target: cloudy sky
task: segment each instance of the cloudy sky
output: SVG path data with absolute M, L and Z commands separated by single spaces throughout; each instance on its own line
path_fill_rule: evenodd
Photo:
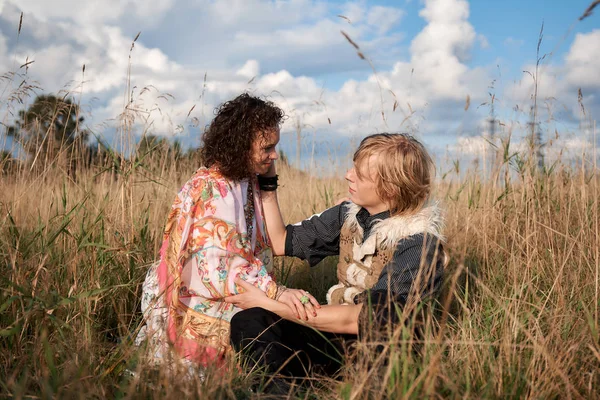
M 583 122 L 599 117 L 600 93 L 600 6 L 588 19 L 577 21 L 592 0 L 551 1 L 381 0 L 365 1 L 265 0 L 0 0 L 0 74 L 14 72 L 0 81 L 1 121 L 9 124 L 11 112 L 23 106 L 9 100 L 24 80 L 38 87 L 37 93 L 69 92 L 83 107 L 89 129 L 111 141 L 117 141 L 124 123 L 122 117 L 127 103 L 133 134 L 140 135 L 144 132 L 178 138 L 186 144 L 198 146 L 201 129 L 209 122 L 215 106 L 245 90 L 269 98 L 284 108 L 288 116 L 283 131 L 282 147 L 293 154 L 297 126 L 302 127 L 303 153 L 317 152 L 319 158 L 344 156 L 357 140 L 370 133 L 384 131 L 409 131 L 419 136 L 437 155 L 449 152 L 479 152 L 487 130 L 492 96 L 501 134 L 522 135 L 528 117 L 537 76 L 539 117 L 544 132 L 560 132 L 564 146 L 588 146 L 589 136 Z M 542 22 L 545 26 L 539 56 L 546 55 L 536 72 L 536 48 Z M 359 47 L 359 51 L 341 34 L 342 30 Z M 583 96 L 584 113 L 578 102 L 578 89 Z M 21 12 L 23 17 L 20 35 L 18 31 Z

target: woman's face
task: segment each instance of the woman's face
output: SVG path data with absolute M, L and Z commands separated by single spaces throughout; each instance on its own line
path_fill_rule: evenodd
M 273 163 L 278 157 L 276 146 L 280 139 L 280 130 L 278 126 L 267 131 L 265 135 L 258 135 L 252 146 L 251 159 L 254 173 L 259 174 L 266 174 Z
M 377 155 L 373 155 L 359 165 L 355 164 L 354 167 L 347 171 L 345 178 L 348 183 L 350 200 L 354 203 L 366 209 L 372 215 L 388 210 L 388 205 L 381 199 L 377 193 L 376 174 L 375 165 L 377 165 Z M 359 168 L 361 178 L 357 173 L 357 168 Z

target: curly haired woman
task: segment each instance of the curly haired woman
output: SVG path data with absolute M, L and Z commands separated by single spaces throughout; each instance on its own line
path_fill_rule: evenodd
M 277 286 L 271 274 L 273 256 L 263 217 L 261 192 L 277 186 L 269 180 L 258 185 L 257 174 L 265 174 L 277 158 L 276 146 L 280 138 L 279 126 L 284 116 L 283 111 L 272 103 L 243 93 L 236 98 L 221 105 L 203 138 L 202 156 L 203 164 L 182 188 L 176 198 L 166 223 L 160 261 L 149 270 L 144 284 L 142 304 L 146 324 L 138 338 L 138 344 L 147 339 L 155 361 L 163 359 L 170 348 L 179 356 L 203 366 L 219 364 L 230 347 L 229 321 L 241 309 L 222 300 L 226 297 L 237 293 L 234 281 L 239 278 L 259 289 L 269 297 L 288 305 L 296 315 L 306 317 L 306 311 L 314 312 L 319 303 L 312 297 L 307 310 L 299 301 L 307 292 Z

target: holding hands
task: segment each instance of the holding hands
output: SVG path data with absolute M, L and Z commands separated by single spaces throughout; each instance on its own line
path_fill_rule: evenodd
M 233 304 L 243 309 L 258 307 L 268 310 L 272 309 L 273 304 L 278 302 L 287 305 L 298 319 L 309 320 L 309 315 L 316 316 L 316 309 L 321 307 L 316 299 L 309 293 L 300 289 L 289 289 L 285 288 L 283 292 L 279 297 L 277 301 L 269 298 L 263 291 L 251 284 L 238 277 L 235 282 L 240 290 L 240 294 L 224 298 L 225 302 Z
M 296 315 L 300 319 L 308 320 L 308 316 L 309 314 L 316 318 L 316 309 L 321 307 L 320 306 L 316 299 L 308 292 L 301 289 L 292 289 L 286 288 L 277 300 L 287 305 Z

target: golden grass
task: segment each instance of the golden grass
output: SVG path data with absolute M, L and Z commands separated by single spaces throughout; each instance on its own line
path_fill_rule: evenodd
M 473 173 L 446 177 L 437 184 L 435 197 L 442 201 L 446 209 L 448 248 L 452 257 L 442 302 L 451 294 L 447 308 L 429 325 L 418 357 L 407 344 L 412 338 L 401 331 L 384 347 L 392 362 L 370 361 L 347 366 L 340 382 L 323 379 L 311 392 L 327 398 L 478 397 L 592 398 L 598 395 L 600 352 L 598 324 L 600 246 L 598 224 L 598 178 L 593 174 L 560 166 L 548 174 L 526 171 L 522 177 L 510 173 L 507 181 L 497 185 Z M 180 185 L 191 175 L 196 165 L 182 160 L 177 167 L 156 157 L 147 159 L 148 168 L 133 169 L 128 173 L 94 170 L 82 171 L 75 182 L 55 165 L 36 175 L 25 172 L 3 176 L 1 190 L 0 249 L 2 289 L 0 301 L 0 376 L 4 376 L 0 389 L 4 395 L 74 397 L 175 397 L 230 398 L 251 396 L 247 389 L 261 374 L 220 376 L 218 371 L 209 371 L 210 383 L 184 379 L 174 386 L 167 371 L 156 371 L 139 363 L 131 340 L 140 323 L 139 298 L 146 265 L 156 258 L 166 213 Z M 346 191 L 342 179 L 325 180 L 282 166 L 280 200 L 287 221 L 297 221 L 329 206 Z M 279 262 L 282 274 L 291 284 L 302 285 L 321 295 L 334 278 L 335 262 L 330 260 L 310 272 L 304 264 L 286 259 Z M 127 366 L 139 372 L 134 378 L 122 373 Z
M 358 399 L 401 398 L 600 398 L 600 368 L 599 293 L 600 275 L 599 184 L 596 166 L 582 158 L 576 162 L 560 162 L 541 172 L 527 155 L 496 160 L 485 180 L 479 171 L 456 171 L 438 178 L 434 195 L 446 209 L 446 238 L 451 261 L 436 318 L 428 320 L 417 353 L 412 346 L 415 339 L 407 328 L 396 332 L 383 345 L 385 357 L 373 355 L 371 343 L 360 343 L 362 357 L 345 367 L 339 381 L 316 376 L 313 387 L 298 395 L 305 398 Z M 195 161 L 156 149 L 129 159 L 106 153 L 104 161 L 88 168 L 79 167 L 75 179 L 63 158 L 39 158 L 34 169 L 29 162 L 19 165 L 2 155 L 0 164 L 0 396 L 20 398 L 253 398 L 248 388 L 265 377 L 258 371 L 242 373 L 231 358 L 229 372 L 208 370 L 206 380 L 183 378 L 188 369 L 177 364 L 158 369 L 146 364 L 132 341 L 141 322 L 140 289 L 148 265 L 156 258 L 167 213 L 177 191 L 199 165 Z M 286 221 L 293 223 L 330 206 L 346 192 L 343 179 L 325 179 L 282 166 L 280 201 Z M 277 263 L 279 279 L 321 296 L 335 280 L 335 260 L 329 259 L 312 269 L 300 262 L 281 257 Z M 123 144 L 132 147 L 136 113 L 127 107 L 119 118 Z M 38 88 L 28 82 L 2 100 L 10 111 Z M 0 75 L 0 81 L 13 81 L 17 74 Z M 127 88 L 127 104 L 134 104 Z

